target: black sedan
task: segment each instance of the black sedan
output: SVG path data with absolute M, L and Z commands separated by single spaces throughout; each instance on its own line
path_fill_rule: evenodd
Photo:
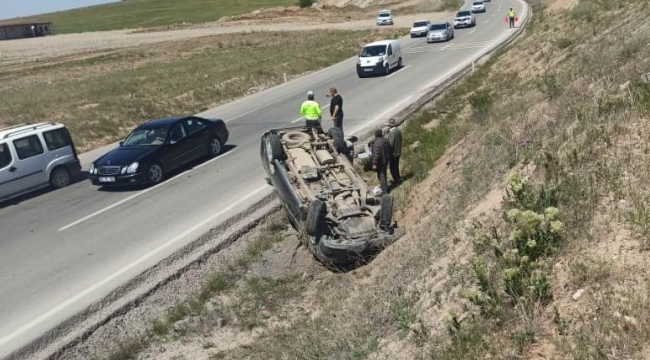
M 89 178 L 92 184 L 100 186 L 114 186 L 147 184 L 154 185 L 160 183 L 168 173 L 195 160 L 208 156 L 216 156 L 222 152 L 223 146 L 228 141 L 229 133 L 223 120 L 211 120 L 193 116 L 188 117 L 176 117 L 153 120 L 139 126 L 115 149 L 104 155 L 91 164 L 89 171 Z

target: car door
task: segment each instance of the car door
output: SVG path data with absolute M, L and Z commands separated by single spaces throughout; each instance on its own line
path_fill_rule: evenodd
M 191 151 L 191 145 L 190 138 L 187 133 L 184 125 L 181 120 L 170 127 L 166 145 L 167 146 L 165 166 L 168 168 L 165 170 L 170 171 L 189 162 L 191 159 L 190 155 Z
M 0 143 L 0 200 L 20 191 L 17 187 L 20 185 L 20 181 L 16 181 L 17 175 L 13 166 L 15 156 L 12 152 L 8 143 Z
M 452 25 L 448 22 L 446 22 L 448 36 L 450 39 L 453 38 L 454 34 L 454 30 Z
M 205 156 L 209 153 L 209 143 L 211 139 L 208 125 L 203 120 L 191 117 L 193 118 L 188 118 L 183 121 L 186 130 L 190 139 L 190 156 L 192 160 L 196 160 Z
M 34 134 L 14 140 L 12 142 L 17 157 L 14 162 L 13 166 L 15 175 L 15 180 L 20 182 L 20 191 L 22 191 L 40 186 L 49 181 L 46 170 L 48 161 L 44 153 L 44 146 L 40 136 Z
M 387 62 L 390 68 L 394 68 L 393 67 L 394 62 L 395 64 L 394 57 L 392 46 L 390 43 L 387 47 Z

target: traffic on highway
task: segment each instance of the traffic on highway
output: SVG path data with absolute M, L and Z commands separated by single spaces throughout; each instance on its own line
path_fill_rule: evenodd
M 40 123 L 0 130 L 0 266 L 6 271 L 0 271 L 0 358 L 18 349 L 198 238 L 203 234 L 272 194 L 274 188 L 266 182 L 267 170 L 260 163 L 260 137 L 274 129 L 288 128 L 306 119 L 298 112 L 307 92 L 312 90 L 317 100 L 324 100 L 329 88 L 335 85 L 345 100 L 342 127 L 347 135 L 359 135 L 373 128 L 386 125 L 389 117 L 403 109 L 500 44 L 514 36 L 514 32 L 501 20 L 512 5 L 523 19 L 526 15 L 524 4 L 518 0 L 500 0 L 483 4 L 483 12 L 471 3 L 452 18 L 424 19 L 415 23 L 410 35 L 397 40 L 388 39 L 367 44 L 352 58 L 300 78 L 192 116 L 173 117 L 143 121 L 122 142 L 79 155 L 66 127 L 60 124 Z M 382 11 L 377 18 L 377 26 L 392 26 L 396 12 Z M 325 131 L 335 124 L 327 119 L 322 126 Z M 381 201 L 372 204 L 380 210 Z

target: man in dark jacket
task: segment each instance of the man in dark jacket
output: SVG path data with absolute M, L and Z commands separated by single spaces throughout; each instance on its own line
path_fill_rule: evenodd
M 393 181 L 394 186 L 399 185 L 402 181 L 399 168 L 399 164 L 401 155 L 402 145 L 402 133 L 397 124 L 395 119 L 391 118 L 389 121 L 389 126 L 388 141 L 391 149 L 390 158 L 390 170 Z
M 380 128 L 375 131 L 375 137 L 372 149 L 372 158 L 373 170 L 377 171 L 377 175 L 379 180 L 382 193 L 388 193 L 387 174 L 387 169 L 389 164 L 390 146 L 387 139 L 383 138 L 383 132 Z

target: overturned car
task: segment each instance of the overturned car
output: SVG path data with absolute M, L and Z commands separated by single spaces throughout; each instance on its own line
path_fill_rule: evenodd
M 326 134 L 319 128 L 295 127 L 291 128 L 271 130 L 263 135 L 261 141 L 261 159 L 269 179 L 282 203 L 294 228 L 302 234 L 304 241 L 315 256 L 327 265 L 342 266 L 353 264 L 362 259 L 375 253 L 396 238 L 397 234 L 392 218 L 393 212 L 393 196 L 388 194 L 378 198 L 357 173 L 350 162 L 351 157 L 342 141 L 342 133 L 332 135 L 331 130 Z

